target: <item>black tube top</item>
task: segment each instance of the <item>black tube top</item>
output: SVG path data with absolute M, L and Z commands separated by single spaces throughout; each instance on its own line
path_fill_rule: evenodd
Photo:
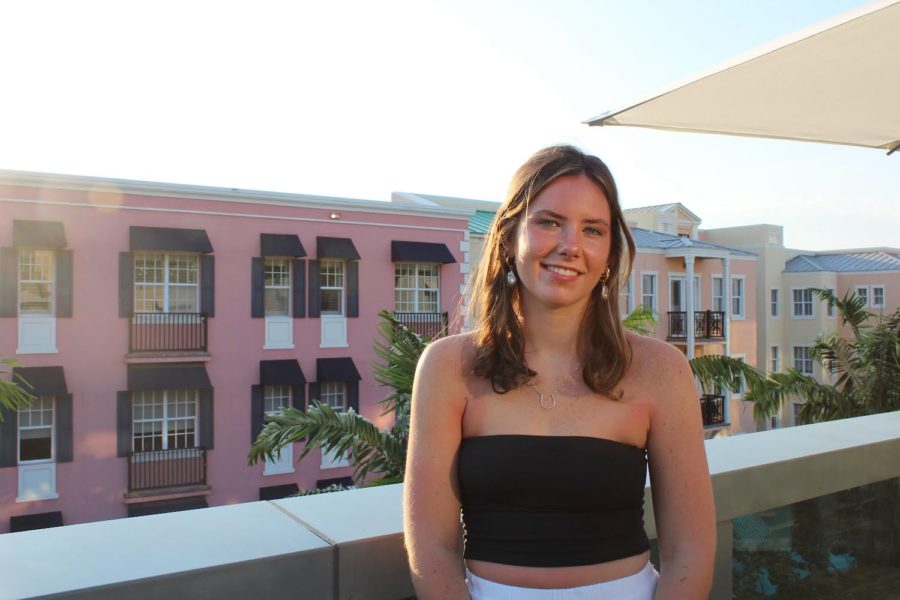
M 596 564 L 639 554 L 649 550 L 649 542 L 643 527 L 643 501 L 647 462 L 645 450 L 630 445 L 601 438 L 571 436 L 491 435 L 463 439 L 460 447 L 458 469 L 465 537 L 464 558 L 505 564 L 540 567 L 557 567 Z

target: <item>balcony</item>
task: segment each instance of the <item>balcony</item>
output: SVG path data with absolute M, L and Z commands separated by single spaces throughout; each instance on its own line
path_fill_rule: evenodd
M 4 582 L 0 597 L 21 598 L 58 596 L 139 597 L 183 597 L 188 589 L 197 597 L 213 597 L 223 600 L 264 597 L 403 599 L 413 597 L 402 534 L 401 484 L 312 496 L 260 502 L 0 535 L 0 581 Z M 715 497 L 718 542 L 711 599 L 724 600 L 764 597 L 798 599 L 891 598 L 900 587 L 900 528 L 895 516 L 900 484 L 900 412 L 896 412 L 705 441 Z M 645 488 L 645 526 L 651 539 L 657 538 L 650 487 Z M 147 548 L 166 548 L 148 561 Z
M 703 394 L 700 398 L 702 418 L 704 427 L 724 424 L 724 396 L 713 394 Z
M 694 334 L 695 340 L 704 341 L 713 341 L 724 340 L 725 333 L 724 326 L 724 311 L 717 311 L 708 310 L 694 312 Z M 687 340 L 687 311 L 673 311 L 668 313 L 668 339 L 672 341 Z
M 128 475 L 128 495 L 146 495 L 142 493 L 194 486 L 205 486 L 207 478 L 206 448 L 181 448 L 175 449 L 127 453 Z
M 441 337 L 447 333 L 448 321 L 448 313 L 424 313 L 402 312 L 395 312 L 394 315 L 396 319 L 413 332 L 431 339 Z
M 207 317 L 205 313 L 136 313 L 131 316 L 129 332 L 129 353 L 207 352 Z

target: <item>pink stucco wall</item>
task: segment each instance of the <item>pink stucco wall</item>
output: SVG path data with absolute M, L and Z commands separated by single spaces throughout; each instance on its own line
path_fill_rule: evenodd
M 298 464 L 294 474 L 263 476 L 263 465 L 246 466 L 250 435 L 250 386 L 259 383 L 259 360 L 297 359 L 308 381 L 316 380 L 316 358 L 351 356 L 360 372 L 360 411 L 382 427 L 390 422 L 377 403 L 388 391 L 375 385 L 371 372 L 378 310 L 394 308 L 394 267 L 390 256 L 392 240 L 445 243 L 458 262 L 442 266 L 440 309 L 450 313 L 451 323 L 460 300 L 461 268 L 465 256 L 460 247 L 468 220 L 439 211 L 433 216 L 402 213 L 403 207 L 382 211 L 348 208 L 335 201 L 341 220 L 329 220 L 330 209 L 293 205 L 126 194 L 103 185 L 96 191 L 0 186 L 0 247 L 12 246 L 12 222 L 16 219 L 62 222 L 74 262 L 73 317 L 56 319 L 58 353 L 17 355 L 17 318 L 0 318 L 0 357 L 15 357 L 22 366 L 63 366 L 69 392 L 73 394 L 74 461 L 56 465 L 58 499 L 16 503 L 17 468 L 0 468 L 0 533 L 8 530 L 9 516 L 61 510 L 66 524 L 125 517 L 126 462 L 116 455 L 116 391 L 125 390 L 129 319 L 118 317 L 118 254 L 129 249 L 129 226 L 205 229 L 215 251 L 215 316 L 209 320 L 209 359 L 205 364 L 214 388 L 215 447 L 208 455 L 209 505 L 219 505 L 258 499 L 258 487 L 297 482 L 301 488 L 314 488 L 316 480 L 350 475 L 351 468 L 321 470 L 318 451 Z M 348 348 L 320 349 L 320 319 L 310 317 L 293 319 L 294 350 L 263 350 L 264 319 L 251 317 L 251 258 L 260 255 L 260 233 L 297 233 L 310 259 L 315 259 L 316 236 L 351 238 L 360 254 L 360 317 L 348 319 Z

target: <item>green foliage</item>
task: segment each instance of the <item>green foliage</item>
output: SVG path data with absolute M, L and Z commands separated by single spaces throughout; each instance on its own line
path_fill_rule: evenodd
M 33 386 L 17 373 L 13 373 L 11 380 L 0 379 L 0 407 L 10 411 L 15 411 L 27 407 L 34 398 L 32 394 L 23 390 L 23 388 L 33 389 Z M 19 365 L 14 359 L 2 359 L 0 362 L 0 374 L 11 373 L 13 368 Z M 0 421 L 4 420 L 4 411 L 0 409 Z
M 290 407 L 271 417 L 251 448 L 248 461 L 251 465 L 264 458 L 272 459 L 284 446 L 307 439 L 298 461 L 314 449 L 319 448 L 350 460 L 354 468 L 354 482 L 363 482 L 370 473 L 378 473 L 379 477 L 366 485 L 402 482 L 405 465 L 408 440 L 411 392 L 416 366 L 428 340 L 409 330 L 388 311 L 380 312 L 379 336 L 374 345 L 374 351 L 381 361 L 373 365 L 374 378 L 381 385 L 391 388 L 391 392 L 382 400 L 383 415 L 395 413 L 394 425 L 388 431 L 381 431 L 368 419 L 352 410 L 339 412 L 326 405 L 313 400 L 305 412 Z
M 642 335 L 648 336 L 653 333 L 657 317 L 651 306 L 640 304 L 630 313 L 623 319 L 623 325 L 625 329 Z

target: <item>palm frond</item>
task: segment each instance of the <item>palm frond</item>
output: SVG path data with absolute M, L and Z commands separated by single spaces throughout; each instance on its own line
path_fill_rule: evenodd
M 699 381 L 704 392 L 710 393 L 720 388 L 738 392 L 747 387 L 751 388 L 760 381 L 765 379 L 764 375 L 757 370 L 740 359 L 722 355 L 706 355 L 693 358 L 689 361 L 693 372 Z
M 0 410 L 0 422 L 4 421 L 4 413 L 7 411 L 16 411 L 29 406 L 31 402 L 36 397 L 28 391 L 34 387 L 19 373 L 14 372 L 13 368 L 19 366 L 15 359 L 2 359 L 0 362 L 0 374 L 12 373 L 12 380 L 0 379 L 0 409 L 7 409 L 5 410 Z
M 657 317 L 651 306 L 640 304 L 630 313 L 623 319 L 622 324 L 625 329 L 646 336 L 652 335 L 657 321 Z

